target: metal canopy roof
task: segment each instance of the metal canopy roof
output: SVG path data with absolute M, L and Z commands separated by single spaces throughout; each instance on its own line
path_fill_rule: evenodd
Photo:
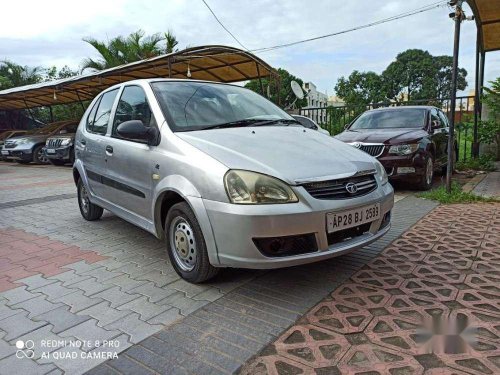
M 482 50 L 485 52 L 500 50 L 500 0 L 466 0 L 472 9 L 476 18 L 477 25 L 480 35 Z
M 0 91 L 0 110 L 20 109 L 69 103 L 92 99 L 101 91 L 113 85 L 126 81 L 143 78 L 167 77 L 176 78 L 187 78 L 188 66 L 190 71 L 192 79 L 226 82 L 235 82 L 277 75 L 274 69 L 258 57 L 246 51 L 230 47 L 214 45 L 190 48 L 180 51 L 147 59 L 89 74 L 14 88 Z

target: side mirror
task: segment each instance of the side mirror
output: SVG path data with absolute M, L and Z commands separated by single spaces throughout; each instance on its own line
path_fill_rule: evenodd
M 351 125 L 351 123 L 348 123 L 344 125 L 344 130 L 348 130 Z
M 431 130 L 433 130 L 441 128 L 441 121 L 439 120 L 432 120 L 431 125 Z
M 119 136 L 126 139 L 135 140 L 142 140 L 147 141 L 148 144 L 154 144 L 158 136 L 158 130 L 154 127 L 146 127 L 141 120 L 129 120 L 131 121 L 126 121 L 118 125 L 116 131 Z

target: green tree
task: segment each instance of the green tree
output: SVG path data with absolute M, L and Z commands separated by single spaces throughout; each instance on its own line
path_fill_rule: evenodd
M 5 61 L 0 62 L 0 89 L 5 89 L 37 83 L 42 81 L 43 79 L 44 70 L 40 67 L 36 67 L 22 66 L 13 62 L 5 60 Z
M 166 41 L 165 53 L 170 53 L 178 51 L 179 50 L 175 48 L 178 44 L 178 42 L 174 34 L 169 30 L 164 34 L 165 43 Z
M 450 56 L 433 56 L 427 51 L 416 49 L 410 49 L 397 55 L 396 60 L 391 63 L 382 74 L 382 79 L 384 83 L 384 92 L 388 99 L 399 101 L 441 98 L 451 97 L 451 79 L 453 58 Z M 464 69 L 459 69 L 457 80 L 457 90 L 464 90 L 467 86 L 466 77 L 468 72 Z
M 343 99 L 348 106 L 365 106 L 368 104 L 383 101 L 385 97 L 382 91 L 382 80 L 380 76 L 373 72 L 360 72 L 355 69 L 348 78 L 342 77 L 339 79 L 335 87 L 335 91 L 339 97 Z
M 489 82 L 492 84 L 491 88 L 484 87 L 486 94 L 484 97 L 484 103 L 489 107 L 489 117 L 488 121 L 483 121 L 480 127 L 479 136 L 481 143 L 496 143 L 497 151 L 496 160 L 500 160 L 500 76 L 495 81 Z
M 286 69 L 279 68 L 277 71 L 280 77 L 280 98 L 282 107 L 287 107 L 291 105 L 296 98 L 291 89 L 291 82 L 296 81 L 302 88 L 303 81 L 299 78 L 291 74 Z M 269 99 L 275 103 L 278 103 L 278 93 L 275 87 L 275 81 L 270 82 L 269 78 L 262 78 L 262 85 L 265 91 L 264 96 L 267 96 L 267 91 L 269 87 L 270 97 Z M 254 79 L 246 83 L 245 87 L 262 95 L 259 79 Z M 307 99 L 305 99 L 295 101 L 295 107 L 299 108 L 307 106 Z
M 160 55 L 169 51 L 169 49 L 173 50 L 178 43 L 174 35 L 169 31 L 162 36 L 159 32 L 148 36 L 145 35 L 144 31 L 139 30 L 126 37 L 120 36 L 114 38 L 106 42 L 100 41 L 94 38 L 87 38 L 83 40 L 96 49 L 101 58 L 96 59 L 88 58 L 83 60 L 82 65 L 82 71 L 86 69 L 97 70 L 102 70 L 128 63 Z M 162 49 L 160 43 L 166 39 L 166 46 Z

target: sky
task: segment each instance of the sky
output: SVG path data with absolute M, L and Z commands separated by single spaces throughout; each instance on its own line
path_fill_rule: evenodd
M 88 37 L 105 40 L 142 29 L 149 34 L 171 30 L 179 41 L 179 48 L 210 44 L 239 46 L 217 22 L 201 0 L 86 0 L 84 7 L 81 1 L 65 0 L 23 0 L 22 5 L 14 0 L 2 3 L 2 13 L 13 17 L 2 17 L 0 24 L 0 60 L 6 59 L 22 65 L 39 66 L 68 66 L 77 70 L 85 57 L 97 57 L 95 50 L 81 39 Z M 275 67 L 282 67 L 304 80 L 314 82 L 320 91 L 333 95 L 333 89 L 339 77 L 349 75 L 353 70 L 382 72 L 398 53 L 410 48 L 427 50 L 434 55 L 452 55 L 454 24 L 449 17 L 450 9 L 444 6 L 418 15 L 346 34 L 257 55 Z M 226 27 L 250 50 L 276 45 L 335 32 L 382 19 L 437 2 L 436 0 L 318 0 L 314 1 L 292 0 L 283 1 L 271 0 L 206 0 Z M 476 25 L 472 20 L 462 23 L 460 65 L 469 71 L 467 94 L 474 86 Z M 485 80 L 490 81 L 500 76 L 500 51 L 487 54 Z M 466 14 L 473 15 L 469 8 L 465 6 Z

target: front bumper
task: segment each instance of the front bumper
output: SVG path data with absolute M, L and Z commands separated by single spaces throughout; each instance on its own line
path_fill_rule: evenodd
M 66 160 L 64 161 L 70 160 L 70 154 L 71 146 L 63 146 L 65 147 L 53 148 L 49 148 L 45 147 L 43 152 L 44 152 L 45 157 L 49 159 L 56 160 Z
M 7 149 L 3 148 L 1 152 L 2 154 L 2 158 L 10 160 L 14 160 L 31 161 L 33 158 L 33 151 L 30 147 L 30 149 L 18 149 L 20 148 Z
M 244 268 L 267 269 L 286 267 L 314 262 L 341 255 L 366 245 L 384 235 L 390 229 L 390 223 L 381 228 L 385 214 L 391 211 L 394 204 L 394 193 L 391 184 L 386 185 L 365 196 L 351 199 L 337 200 L 321 200 L 312 198 L 301 186 L 293 189 L 299 197 L 299 202 L 291 204 L 263 205 L 238 205 L 215 201 L 203 200 L 204 205 L 213 231 L 219 260 L 219 266 Z M 340 243 L 329 245 L 326 227 L 327 213 L 343 211 L 364 206 L 380 202 L 381 218 L 371 222 L 366 233 Z M 318 250 L 312 252 L 295 255 L 279 257 L 269 257 L 260 252 L 254 242 L 255 238 L 294 236 L 305 234 L 314 234 Z
M 404 180 L 417 178 L 425 174 L 425 157 L 424 153 L 418 151 L 415 154 L 407 156 L 396 156 L 390 155 L 383 156 L 378 159 L 385 169 L 388 175 L 391 180 Z

